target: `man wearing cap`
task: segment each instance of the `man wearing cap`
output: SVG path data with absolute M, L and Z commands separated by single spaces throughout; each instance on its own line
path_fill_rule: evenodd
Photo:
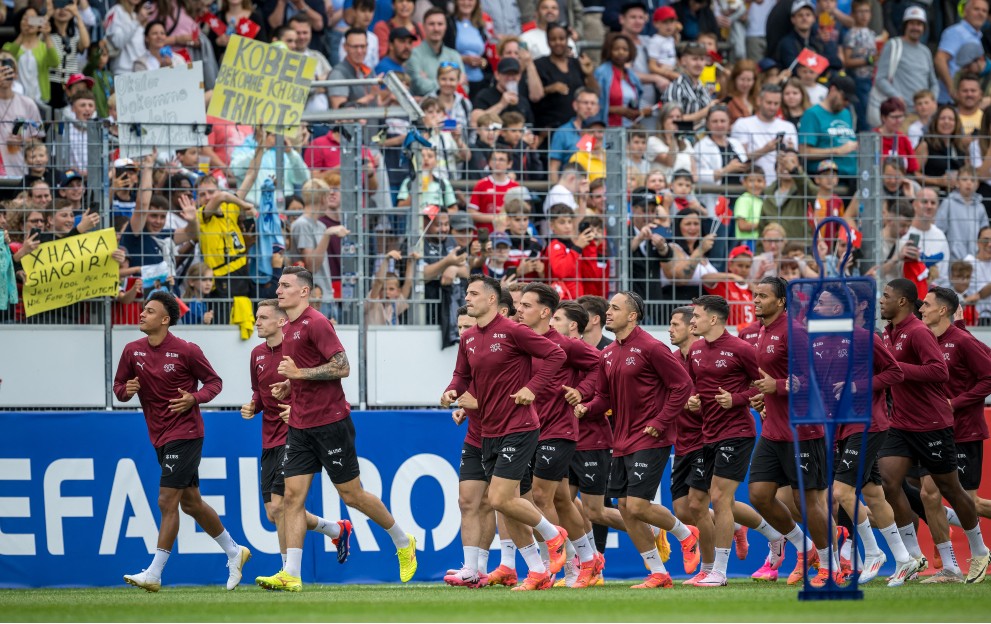
M 504 232 L 494 232 L 491 236 L 489 242 L 492 248 L 483 254 L 484 260 L 480 271 L 485 275 L 501 280 L 506 276 L 508 262 L 512 245 L 509 235 Z
M 94 80 L 91 78 L 82 74 L 72 74 L 67 80 L 65 84 L 66 93 L 65 95 L 67 100 L 70 102 L 75 92 L 83 89 L 92 90 L 94 85 Z
M 411 80 L 411 92 L 417 96 L 424 96 L 437 90 L 438 86 L 436 79 L 438 69 L 441 63 L 448 62 L 457 65 L 461 71 L 461 76 L 465 77 L 465 71 L 461 55 L 454 49 L 444 46 L 443 42 L 447 26 L 447 14 L 445 10 L 437 7 L 433 7 L 424 14 L 423 22 L 424 38 L 423 43 L 414 49 L 405 65 L 405 69 Z
M 114 217 L 131 217 L 136 204 L 138 175 L 138 165 L 130 158 L 119 158 L 114 161 L 111 176 L 111 197 L 112 213 Z
M 829 158 L 836 162 L 841 177 L 852 177 L 857 175 L 857 143 L 850 106 L 858 101 L 855 83 L 851 77 L 836 75 L 830 79 L 828 92 L 824 100 L 804 113 L 799 124 L 800 129 L 799 136 L 800 152 L 806 160 L 808 169 L 812 171 L 821 159 Z
M 58 197 L 69 201 L 75 215 L 83 211 L 83 198 L 85 191 L 85 181 L 79 172 L 74 169 L 67 169 L 59 178 L 57 189 Z
M 708 89 L 700 83 L 699 78 L 705 66 L 705 61 L 707 54 L 705 47 L 698 43 L 690 42 L 682 48 L 679 58 L 681 74 L 675 81 L 670 84 L 665 92 L 664 98 L 665 102 L 676 102 L 683 111 L 682 121 L 698 123 L 705 118 L 709 109 L 714 103 Z
M 552 132 L 548 156 L 549 160 L 549 180 L 552 184 L 557 182 L 562 164 L 568 161 L 575 152 L 579 141 L 584 134 L 583 126 L 586 121 L 598 117 L 600 112 L 598 95 L 593 91 L 583 88 L 576 92 L 572 105 L 575 117 Z
M 526 123 L 532 124 L 535 120 L 528 99 L 519 97 L 519 85 L 522 72 L 520 63 L 516 58 L 504 57 L 498 63 L 495 75 L 495 85 L 483 89 L 473 98 L 474 110 L 471 115 L 473 124 L 477 124 L 477 119 L 484 113 L 500 115 L 506 112 L 513 111 L 520 113 L 525 119 Z
M 822 40 L 815 25 L 816 19 L 815 3 L 811 0 L 793 0 L 791 7 L 791 22 L 793 30 L 781 38 L 773 55 L 778 62 L 780 67 L 793 69 L 793 65 L 802 50 L 807 48 L 827 58 L 830 67 L 836 69 L 842 68 L 842 64 L 838 58 L 836 45 L 828 46 Z
M 959 71 L 954 76 L 954 81 L 958 82 L 963 75 L 970 74 L 974 74 L 979 77 L 982 92 L 986 92 L 991 82 L 991 71 L 987 71 L 987 59 L 983 47 L 980 45 L 969 42 L 961 47 L 957 54 L 956 59 L 960 67 Z
M 956 99 L 957 95 L 953 81 L 953 77 L 961 66 L 957 58 L 960 49 L 967 43 L 973 43 L 982 44 L 982 30 L 989 14 L 989 0 L 968 0 L 964 7 L 963 20 L 944 30 L 942 34 L 934 60 L 935 70 L 940 82 L 939 103 L 949 103 Z
M 898 97 L 905 103 L 909 113 L 914 113 L 914 94 L 924 90 L 934 93 L 940 92 L 932 52 L 921 40 L 926 28 L 927 21 L 926 10 L 917 6 L 909 6 L 903 13 L 902 21 L 904 34 L 900 37 L 890 39 L 884 46 L 878 60 L 874 84 L 880 94 L 881 102 L 890 97 Z M 894 72 L 890 71 L 897 48 L 899 52 L 899 60 Z M 898 71 L 899 68 L 911 68 L 911 71 Z M 888 74 L 893 74 L 890 80 Z
M 398 27 L 391 30 L 388 37 L 388 48 L 386 54 L 374 68 L 374 74 L 379 75 L 391 72 L 404 73 L 404 65 L 409 59 L 413 49 L 413 42 L 417 40 L 417 36 L 404 27 Z

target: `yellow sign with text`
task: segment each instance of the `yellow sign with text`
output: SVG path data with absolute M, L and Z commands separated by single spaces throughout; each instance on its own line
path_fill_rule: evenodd
M 116 296 L 119 288 L 119 264 L 110 256 L 118 247 L 115 230 L 110 228 L 44 243 L 20 260 L 27 276 L 22 294 L 27 317 L 40 313 L 56 309 L 89 299 L 104 296 Z
M 215 83 L 207 114 L 243 125 L 262 125 L 271 132 L 293 135 L 299 126 L 316 68 L 316 60 L 300 53 L 292 52 L 282 46 L 263 43 L 235 35 L 230 40 Z

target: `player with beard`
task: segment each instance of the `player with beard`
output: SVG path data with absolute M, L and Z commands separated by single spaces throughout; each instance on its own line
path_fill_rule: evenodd
M 684 524 L 663 507 L 652 502 L 656 494 L 676 436 L 677 420 L 690 395 L 691 385 L 688 374 L 666 346 L 638 326 L 644 315 L 643 300 L 634 292 L 623 292 L 612 297 L 606 316 L 606 328 L 616 334 L 616 341 L 602 351 L 599 380 L 594 398 L 575 407 L 575 414 L 580 417 L 601 414 L 612 407 L 615 422 L 613 456 L 610 470 L 609 489 L 619 493 L 619 508 L 630 536 L 651 573 L 646 580 L 633 588 L 670 588 L 673 583 L 662 562 L 649 526 L 657 526 L 672 533 L 681 543 L 686 573 L 693 573 L 699 564 L 698 529 Z
M 909 553 L 920 562 L 920 573 L 927 565 L 921 552 L 913 523 L 914 516 L 902 487 L 909 469 L 916 462 L 928 471 L 939 491 L 957 513 L 971 548 L 971 561 L 966 583 L 979 583 L 985 578 L 990 556 L 982 536 L 974 500 L 962 487 L 959 479 L 953 429 L 954 417 L 952 403 L 947 394 L 948 368 L 935 336 L 915 314 L 920 304 L 915 284 L 905 278 L 898 278 L 885 285 L 880 301 L 881 318 L 890 321 L 884 332 L 885 343 L 904 372 L 905 381 L 892 387 L 893 407 L 890 430 L 880 455 L 879 464 L 886 498 L 893 509 L 898 529 Z
M 478 320 L 478 324 L 466 331 L 459 345 L 456 367 L 450 384 L 441 397 L 441 406 L 448 407 L 473 385 L 481 412 L 483 465 L 490 480 L 488 499 L 491 506 L 509 519 L 537 531 L 546 541 L 550 559 L 550 571 L 546 568 L 538 548 L 529 532 L 514 530 L 513 523 L 508 523 L 513 538 L 530 570 L 524 582 L 513 589 L 523 591 L 549 589 L 552 583 L 551 575 L 557 573 L 565 563 L 567 532 L 551 523 L 527 500 L 520 497 L 518 488 L 538 445 L 540 422 L 533 405 L 536 396 L 545 390 L 567 358 L 561 347 L 497 313 L 502 289 L 498 281 L 488 277 L 476 275 L 469 279 L 466 296 L 467 312 Z M 533 373 L 532 358 L 544 361 Z

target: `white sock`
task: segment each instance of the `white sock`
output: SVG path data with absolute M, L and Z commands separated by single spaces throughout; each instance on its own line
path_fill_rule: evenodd
M 957 562 L 954 550 L 951 542 L 950 541 L 935 545 L 942 559 L 943 565 L 943 569 L 950 572 L 961 573 L 961 571 Z
M 653 537 L 656 538 L 660 533 L 661 529 L 658 527 L 652 525 L 650 526 L 652 533 Z
M 405 533 L 401 527 L 397 523 L 386 530 L 392 539 L 397 549 L 403 548 L 407 548 L 410 544 L 409 536 Z
M 514 542 L 510 539 L 501 539 L 500 542 L 501 558 L 500 565 L 504 566 L 515 571 L 516 567 L 516 554 L 517 548 Z
M 593 560 L 595 555 L 595 548 L 590 543 L 587 536 L 583 536 L 574 542 L 574 546 L 581 563 L 585 563 Z
M 727 572 L 730 549 L 726 548 L 715 548 L 715 559 L 713 565 L 713 571 L 722 573 L 725 576 Z
M 229 559 L 233 559 L 240 556 L 240 549 L 227 530 L 225 529 L 221 534 L 214 538 L 224 551 Z
M 909 561 L 912 557 L 907 550 L 903 542 L 900 532 L 893 522 L 890 526 L 880 529 L 881 533 L 893 555 L 897 563 L 901 564 Z
M 857 526 L 858 535 L 864 545 L 864 551 L 867 556 L 875 556 L 880 553 L 880 549 L 870 525 L 870 521 L 866 519 Z
M 284 570 L 287 574 L 294 577 L 301 578 L 301 562 L 303 550 L 300 548 L 287 548 L 286 559 Z
M 988 549 L 983 540 L 980 524 L 976 524 L 975 527 L 969 530 L 965 530 L 969 543 L 972 557 L 982 557 L 988 555 Z
M 734 523 L 734 532 L 739 531 L 742 527 L 742 525 L 738 523 Z
M 840 557 L 844 559 L 850 560 L 851 556 L 852 548 L 852 544 L 853 540 L 851 538 L 847 538 L 843 543 L 840 548 L 839 553 Z M 868 530 L 869 532 L 869 525 Z
M 546 540 L 537 542 L 538 548 L 542 561 L 549 561 L 549 550 L 546 544 Z
M 541 516 L 541 520 L 533 528 L 543 537 L 544 541 L 548 541 L 557 537 L 559 533 L 555 525 L 545 518 Z
M 707 574 L 713 570 L 714 564 L 712 563 L 707 563 L 703 562 L 701 566 L 701 572 L 705 574 Z
M 820 569 L 824 569 L 829 566 L 829 562 L 831 558 L 829 547 L 821 549 L 817 549 L 819 557 L 820 565 Z M 835 562 L 831 569 L 834 573 L 839 571 L 839 566 Z M 835 558 L 835 553 L 831 556 Z
M 898 527 L 898 531 L 902 539 L 904 545 L 910 556 L 917 559 L 923 556 L 918 541 L 914 525 L 910 524 L 902 527 Z
M 766 539 L 771 542 L 781 539 L 783 536 L 766 521 L 762 519 L 760 524 L 755 530 L 761 534 Z
M 565 541 L 566 560 L 571 561 L 577 554 L 575 547 L 571 539 Z
M 157 549 L 154 555 L 153 561 L 147 570 L 148 574 L 160 579 L 162 575 L 164 567 L 170 555 L 170 551 L 162 549 Z
M 531 572 L 540 573 L 545 573 L 546 569 L 542 558 L 539 549 L 536 544 L 531 544 L 519 549 L 519 551 Z
M 287 554 L 285 552 L 281 552 L 282 564 L 282 568 L 284 571 L 285 567 L 287 558 Z
M 318 518 L 317 526 L 313 530 L 329 537 L 335 539 L 339 537 L 341 533 L 341 526 L 335 521 L 329 521 L 323 518 Z
M 952 526 L 963 528 L 958 516 L 956 512 L 950 507 L 944 506 L 948 523 Z
M 478 551 L 478 547 L 470 546 L 463 546 L 463 554 L 464 568 L 470 571 L 477 571 Z
M 666 571 L 664 566 L 660 558 L 657 548 L 652 549 L 652 550 L 641 553 L 641 555 L 645 563 L 649 567 L 651 574 L 658 573 L 665 573 Z
M 490 552 L 487 548 L 479 547 L 478 549 L 478 553 L 476 569 L 481 574 L 487 574 L 488 562 Z
M 683 541 L 687 539 L 691 536 L 691 532 L 684 523 L 682 523 L 679 519 L 675 518 L 675 525 L 668 531 L 679 541 Z
M 814 545 L 808 537 L 804 535 L 800 526 L 797 525 L 788 533 L 784 536 L 796 549 L 800 554 L 804 554 L 810 550 L 814 549 Z
M 596 546 L 593 532 L 589 531 L 585 536 L 585 537 L 593 551 L 593 553 L 597 553 L 597 546 Z

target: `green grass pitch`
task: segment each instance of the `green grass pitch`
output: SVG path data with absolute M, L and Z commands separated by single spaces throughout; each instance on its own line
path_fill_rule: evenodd
M 722 589 L 678 588 L 671 590 L 630 590 L 627 582 L 612 581 L 604 587 L 576 590 L 559 589 L 523 594 L 509 592 L 508 588 L 463 589 L 431 584 L 344 586 L 309 585 L 299 594 L 270 593 L 248 584 L 231 593 L 219 587 L 165 587 L 156 595 L 133 588 L 0 590 L 0 621 L 214 621 L 281 622 L 335 621 L 528 622 L 660 621 L 688 622 L 729 621 L 771 622 L 784 621 L 868 622 L 987 621 L 991 596 L 988 585 L 910 585 L 889 589 L 878 581 L 864 589 L 865 600 L 849 602 L 798 602 L 797 591 L 781 582 L 771 585 L 739 580 Z

